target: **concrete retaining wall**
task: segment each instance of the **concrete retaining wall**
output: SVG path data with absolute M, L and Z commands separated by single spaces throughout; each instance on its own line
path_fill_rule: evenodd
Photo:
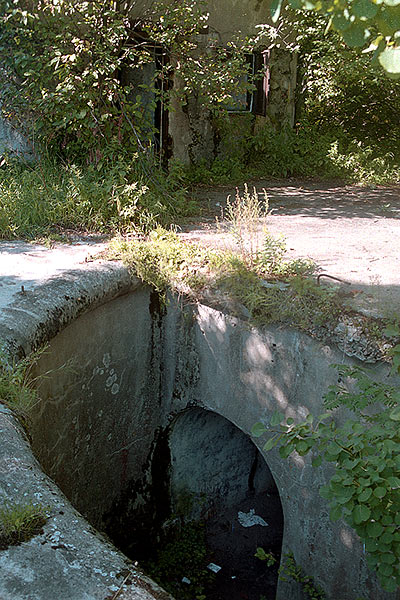
M 139 526 L 152 517 L 162 520 L 162 465 L 166 447 L 163 435 L 187 408 L 205 409 L 222 416 L 247 435 L 256 421 L 268 423 L 271 413 L 277 409 L 294 418 L 321 411 L 321 399 L 329 384 L 334 383 L 337 376 L 329 364 L 346 361 L 343 354 L 293 330 L 272 328 L 262 331 L 250 328 L 247 324 L 204 305 L 183 305 L 172 298 L 165 310 L 154 293 L 140 286 L 132 290 L 126 271 L 120 267 L 102 267 L 93 279 L 93 272 L 70 283 L 68 315 L 59 307 L 60 330 L 39 362 L 40 372 L 50 372 L 40 385 L 43 401 L 35 410 L 30 428 L 34 450 L 48 475 L 55 480 L 82 515 L 99 527 L 119 529 L 134 545 L 142 543 Z M 127 563 L 123 556 L 97 537 L 52 483 L 40 471 L 8 411 L 0 413 L 2 444 L 1 470 L 10 478 L 2 494 L 12 502 L 20 498 L 22 488 L 42 494 L 53 515 L 40 537 L 0 553 L 0 599 L 24 599 L 28 584 L 32 600 L 105 598 L 110 587 L 121 584 Z M 275 450 L 264 456 L 279 491 L 284 517 L 283 551 L 292 550 L 296 560 L 326 591 L 328 600 L 355 600 L 360 597 L 388 600 L 396 597 L 383 592 L 366 566 L 362 549 L 354 533 L 342 522 L 331 524 L 326 503 L 316 491 L 329 475 L 323 468 L 314 470 L 303 457 L 282 460 Z M 53 281 L 35 292 L 36 308 L 46 296 L 42 309 L 9 312 L 8 331 L 14 334 L 12 348 L 29 351 L 32 341 L 44 338 L 37 331 L 56 333 L 55 326 L 46 327 L 43 309 L 50 318 L 60 297 L 53 292 L 69 282 Z M 303 595 L 295 582 L 279 583 L 277 599 L 301 600 Z M 46 576 L 56 564 L 61 577 L 72 577 L 69 591 L 58 593 L 59 584 Z M 136 579 L 125 597 L 145 598 L 147 587 L 137 574 Z M 81 297 L 83 287 L 88 295 L 83 314 L 75 319 Z M 103 289 L 89 301 L 90 289 Z M 29 582 L 23 566 L 29 565 Z M 60 534 L 54 543 L 55 530 Z

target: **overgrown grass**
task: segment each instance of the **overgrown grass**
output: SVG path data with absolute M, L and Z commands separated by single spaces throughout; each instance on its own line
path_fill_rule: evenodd
M 14 161 L 4 161 L 0 170 L 0 238 L 30 238 L 71 229 L 81 231 L 110 233 L 152 229 L 157 223 L 168 224 L 178 217 L 190 213 L 195 206 L 186 199 L 185 189 L 171 177 L 167 177 L 158 169 L 151 165 L 144 168 L 134 156 L 130 163 L 125 160 L 109 164 L 100 171 L 94 165 L 84 166 L 57 162 L 46 157 L 33 165 L 18 163 Z
M 286 245 L 283 238 L 274 238 L 265 227 L 260 233 L 260 220 L 265 222 L 268 212 L 268 198 L 259 199 L 256 190 L 251 193 L 246 186 L 243 196 L 237 194 L 235 199 L 229 202 L 226 217 L 238 251 L 221 251 L 182 241 L 176 233 L 159 228 L 151 232 L 145 240 L 126 241 L 123 237 L 114 239 L 109 247 L 109 258 L 121 258 L 135 274 L 165 296 L 167 289 L 198 298 L 211 291 L 216 299 L 223 303 L 233 300 L 241 311 L 248 315 L 251 321 L 258 324 L 283 323 L 308 331 L 318 327 L 336 324 L 344 308 L 336 288 L 319 286 L 311 276 L 316 270 L 315 264 L 307 259 L 286 260 Z
M 109 258 L 123 260 L 133 273 L 165 295 L 167 289 L 197 298 L 212 294 L 217 303 L 224 305 L 225 300 L 233 311 L 232 301 L 254 324 L 283 323 L 309 332 L 320 326 L 335 325 L 344 309 L 336 289 L 319 286 L 310 276 L 314 266 L 307 261 L 287 260 L 280 254 L 271 262 L 271 251 L 264 260 L 262 247 L 253 257 L 253 265 L 249 266 L 248 255 L 233 252 L 209 249 L 202 246 L 181 241 L 176 234 L 160 228 L 150 233 L 146 240 L 127 241 L 119 237 L 112 241 L 109 251 Z M 271 249 L 270 240 L 267 247 Z
M 29 540 L 40 533 L 48 518 L 47 511 L 40 505 L 29 502 L 24 503 L 0 507 L 0 550 L 3 550 L 12 545 L 17 545 Z
M 24 419 L 28 416 L 29 412 L 39 400 L 37 391 L 34 386 L 35 380 L 31 375 L 32 368 L 36 363 L 43 351 L 34 352 L 28 357 L 16 362 L 10 363 L 3 346 L 0 343 L 0 402 L 6 405 L 10 408 L 20 417 Z

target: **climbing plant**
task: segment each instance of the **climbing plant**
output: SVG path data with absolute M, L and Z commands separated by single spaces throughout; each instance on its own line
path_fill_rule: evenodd
M 154 99 L 169 86 L 156 85 L 156 80 L 167 79 L 172 68 L 183 83 L 180 87 L 180 101 L 185 102 L 190 94 L 195 92 L 199 101 L 217 106 L 223 103 L 236 87 L 236 77 L 247 71 L 245 52 L 249 45 L 242 46 L 233 41 L 227 50 L 221 50 L 215 43 L 202 44 L 201 35 L 208 18 L 204 3 L 193 0 L 162 2 L 136 16 L 134 2 L 120 3 L 109 0 L 43 0 L 33 3 L 28 0 L 0 0 L 0 61 L 3 81 L 0 102 L 7 118 L 19 125 L 30 138 L 39 140 L 46 148 L 74 159 L 80 157 L 101 166 L 107 158 L 143 150 L 153 133 L 142 96 L 151 89 Z M 159 52 L 158 67 L 151 82 L 145 85 L 132 83 L 124 74 L 139 70 L 155 60 L 155 47 Z
M 315 418 L 310 413 L 305 421 L 296 424 L 293 419 L 276 412 L 272 417 L 269 427 L 260 422 L 254 425 L 252 434 L 256 437 L 272 433 L 263 448 L 267 451 L 278 445 L 281 457 L 288 458 L 294 450 L 301 456 L 313 453 L 312 466 L 316 468 L 327 462 L 333 466 L 333 473 L 328 483 L 320 488 L 320 495 L 330 503 L 330 517 L 333 522 L 342 518 L 355 530 L 363 542 L 367 555 L 367 564 L 376 571 L 382 586 L 389 591 L 395 591 L 400 584 L 400 426 L 400 388 L 396 386 L 374 380 L 371 375 L 361 368 L 336 365 L 341 383 L 330 387 L 324 399 L 325 413 Z M 393 362 L 393 374 L 400 374 L 400 343 L 392 348 Z M 347 409 L 351 415 L 342 425 L 335 421 L 335 412 L 338 407 Z M 386 334 L 399 335 L 399 328 L 395 326 L 387 329 Z M 344 384 L 345 380 L 352 383 L 353 387 Z

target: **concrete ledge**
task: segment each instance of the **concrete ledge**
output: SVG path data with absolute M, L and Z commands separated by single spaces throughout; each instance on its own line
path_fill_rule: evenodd
M 139 516 L 129 494 L 130 521 L 126 519 L 121 493 L 132 482 L 140 482 L 137 504 L 153 507 L 151 489 L 151 466 L 160 431 L 166 431 L 173 419 L 194 406 L 222 416 L 248 436 L 257 419 L 268 423 L 274 409 L 284 409 L 287 416 L 303 418 L 307 412 L 321 412 L 323 394 L 337 376 L 328 365 L 355 359 L 298 331 L 273 327 L 257 329 L 208 305 L 184 305 L 175 297 L 165 309 L 156 296 L 120 264 L 104 262 L 67 270 L 14 294 L 11 301 L 0 310 L 0 335 L 12 360 L 26 355 L 50 339 L 50 351 L 41 358 L 44 373 L 52 372 L 43 382 L 43 404 L 32 417 L 32 444 L 43 465 L 83 514 L 97 527 L 106 513 L 121 516 L 122 528 L 130 536 Z M 82 517 L 43 470 L 33 455 L 29 441 L 11 411 L 0 405 L 0 503 L 18 504 L 25 500 L 48 507 L 50 518 L 39 535 L 21 545 L 0 552 L 0 600 L 144 600 L 172 598 L 146 577 Z M 298 563 L 325 587 L 329 600 L 354 600 L 362 595 L 379 600 L 393 600 L 398 596 L 381 591 L 374 574 L 368 571 L 358 538 L 340 523 L 331 524 L 325 502 L 318 495 L 316 486 L 326 482 L 326 471 L 315 475 L 308 461 L 283 461 L 275 450 L 264 456 L 279 490 L 285 522 L 283 551 L 292 550 Z M 295 583 L 278 584 L 278 599 L 303 600 L 302 592 Z M 56 371 L 70 357 L 76 358 L 77 371 Z M 375 365 L 378 373 L 384 365 Z
M 141 574 L 127 558 L 93 528 L 74 508 L 51 479 L 45 475 L 32 453 L 29 441 L 17 420 L 9 409 L 0 404 L 0 503 L 12 505 L 28 501 L 48 508 L 50 516 L 41 534 L 22 544 L 0 552 L 0 600 L 102 600 L 115 598 L 132 600 L 169 599 L 169 595 L 148 578 Z M 15 300 L 3 309 L 0 315 L 0 336 L 12 360 L 26 355 L 54 336 L 80 315 L 110 300 L 135 289 L 139 281 L 131 277 L 126 269 L 116 262 L 101 265 L 91 264 L 82 269 L 66 271 L 32 289 L 18 293 Z
M 128 292 L 134 290 L 140 283 L 138 279 L 131 277 L 126 268 L 119 263 L 107 263 L 101 264 L 93 263 L 87 265 L 85 269 L 76 269 L 64 271 L 60 276 L 55 275 L 44 283 L 40 283 L 36 287 L 18 292 L 11 303 L 1 309 L 0 316 L 0 339 L 6 341 L 6 347 L 12 357 L 19 358 L 27 355 L 57 334 L 72 321 L 85 312 Z

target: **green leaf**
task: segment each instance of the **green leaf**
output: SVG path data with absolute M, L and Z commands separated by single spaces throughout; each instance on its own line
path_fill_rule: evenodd
M 388 73 L 399 74 L 400 72 L 400 47 L 395 47 L 391 46 L 386 48 L 379 56 L 379 61 L 382 66 Z M 400 408 L 398 408 L 398 418 L 393 420 L 400 420 Z M 389 418 L 393 418 L 392 416 Z
M 274 437 L 268 440 L 263 447 L 263 450 L 266 451 L 270 451 L 277 443 L 277 439 L 278 438 Z
M 347 29 L 342 32 L 343 39 L 348 46 L 353 47 L 363 46 L 368 37 L 368 31 L 364 25 L 360 22 L 356 22 Z
M 283 1 L 284 0 L 273 0 L 270 7 L 270 11 L 273 24 L 274 23 L 278 21 L 280 14 Z
M 304 456 L 309 450 L 309 444 L 304 440 L 301 440 L 297 441 L 295 446 L 296 448 L 296 450 L 300 456 Z
M 370 497 L 372 493 L 372 489 L 370 488 L 365 488 L 367 489 L 363 489 L 363 490 L 358 497 L 358 498 L 360 502 L 364 502 L 368 500 Z
M 321 456 L 317 456 L 316 458 L 312 460 L 312 465 L 313 467 L 317 467 L 321 465 L 322 463 L 322 458 Z
M 382 563 L 384 564 L 381 563 L 378 568 L 378 574 L 385 575 L 383 576 L 388 577 L 392 575 L 394 570 L 392 566 L 388 564 Z
M 320 496 L 325 499 L 329 499 L 331 498 L 333 494 L 328 485 L 325 485 L 320 488 L 319 493 Z
M 256 422 L 251 429 L 251 434 L 252 436 L 257 438 L 262 436 L 267 430 L 267 429 L 263 423 L 259 422 Z
M 332 25 L 334 29 L 340 32 L 341 32 L 349 28 L 351 24 L 350 20 L 345 16 L 342 14 L 337 14 L 333 17 L 332 21 Z
M 279 449 L 279 453 L 281 457 L 286 459 L 292 453 L 293 449 L 293 447 L 289 446 L 281 446 Z
M 400 5 L 400 0 L 383 0 L 383 3 L 388 6 L 392 6 L 391 7 Z M 397 335 L 399 334 L 394 334 Z
M 375 489 L 374 489 L 373 493 L 376 497 L 380 499 L 384 497 L 385 496 L 387 491 L 384 487 L 379 486 Z
M 342 449 L 334 442 L 332 442 L 327 448 L 326 453 L 327 451 L 327 454 L 332 456 L 335 457 L 342 452 Z
M 368 0 L 356 0 L 352 6 L 352 10 L 353 14 L 360 18 L 364 18 L 369 19 L 374 17 L 378 13 L 379 7 L 375 4 Z
M 389 484 L 392 489 L 398 489 L 400 486 L 400 478 L 393 476 L 391 476 L 387 478 L 387 480 Z
M 337 507 L 333 507 L 330 511 L 330 520 L 334 522 L 340 519 L 342 515 L 342 509 L 343 508 L 335 506 Z
M 383 587 L 384 589 L 389 592 L 394 592 L 398 589 L 398 585 L 396 581 L 392 578 L 385 581 L 384 580 Z
M 352 512 L 352 516 L 356 524 L 359 524 L 363 522 L 368 520 L 370 518 L 371 512 L 369 508 L 363 505 L 357 504 L 359 505 L 356 505 Z
M 373 521 L 375 522 L 368 523 L 367 526 L 367 532 L 370 537 L 375 539 L 376 538 L 380 536 L 383 531 L 383 527 L 380 523 Z
M 388 564 L 392 564 L 396 561 L 396 557 L 391 553 L 385 553 L 387 554 L 382 554 L 380 557 L 381 561 Z
M 280 424 L 285 418 L 285 415 L 281 413 L 277 412 L 274 412 L 271 417 L 270 422 L 271 426 L 275 426 Z

